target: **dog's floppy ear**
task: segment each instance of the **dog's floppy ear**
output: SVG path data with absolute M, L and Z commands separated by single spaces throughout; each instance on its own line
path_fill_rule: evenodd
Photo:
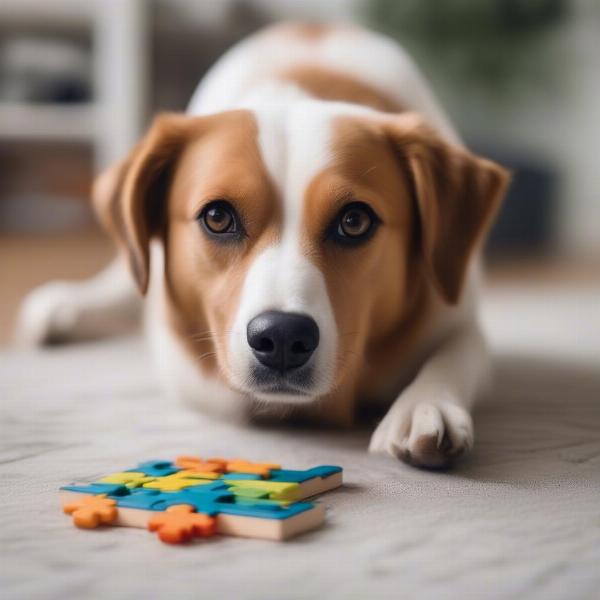
M 156 117 L 149 131 L 124 160 L 101 174 L 95 181 L 92 192 L 93 203 L 101 223 L 115 239 L 127 256 L 132 273 L 141 293 L 146 294 L 149 277 L 149 239 L 160 231 L 162 216 L 171 170 L 186 139 L 188 117 L 175 114 L 165 114 Z
M 445 141 L 416 114 L 407 113 L 389 118 L 386 122 L 385 128 L 409 178 L 415 198 L 420 222 L 421 246 L 426 268 L 437 289 L 445 301 L 451 304 L 458 302 L 469 261 L 474 250 L 484 239 L 504 196 L 510 177 L 505 169 L 493 162 L 476 156 L 460 146 L 453 145 Z

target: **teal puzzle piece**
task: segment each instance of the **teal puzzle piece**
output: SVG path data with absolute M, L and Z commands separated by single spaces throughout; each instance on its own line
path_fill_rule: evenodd
M 144 475 L 152 477 L 161 477 L 170 475 L 180 471 L 181 469 L 169 461 L 159 460 L 150 460 L 138 464 L 138 466 L 132 469 L 128 469 L 127 472 L 142 472 Z
M 73 485 L 63 486 L 59 489 L 63 490 L 95 495 L 105 494 L 111 497 L 119 498 L 120 497 L 127 496 L 130 492 L 129 488 L 122 484 L 96 483 L 81 485 Z
M 341 467 L 328 465 L 324 465 L 305 470 L 286 470 L 280 469 L 271 471 L 271 481 L 295 483 L 301 483 L 316 477 L 326 478 L 342 471 Z
M 193 505 L 197 512 L 213 516 L 223 514 L 270 519 L 287 519 L 312 508 L 315 504 L 304 502 L 298 502 L 283 506 L 267 500 L 261 500 L 237 502 L 234 495 L 226 491 L 203 494 L 191 494 L 185 491 L 174 493 L 165 493 L 152 505 L 151 510 L 162 511 L 171 506 L 179 504 Z
M 230 479 L 241 480 L 262 480 L 262 478 L 259 474 L 251 473 L 241 473 L 234 472 L 230 473 L 227 473 L 225 476 Z

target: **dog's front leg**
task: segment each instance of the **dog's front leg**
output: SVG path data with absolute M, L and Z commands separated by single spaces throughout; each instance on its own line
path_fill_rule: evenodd
M 138 321 L 141 313 L 141 301 L 127 267 L 122 259 L 117 258 L 107 267 L 92 278 L 81 281 L 52 281 L 35 289 L 26 296 L 22 305 L 17 326 L 16 337 L 18 343 L 26 345 L 39 345 L 58 342 L 65 342 L 104 337 L 122 332 Z
M 455 457 L 471 449 L 473 442 L 473 426 L 470 410 L 478 394 L 488 379 L 489 367 L 488 351 L 479 328 L 474 324 L 463 328 L 444 341 L 427 360 L 412 383 L 401 393 L 373 434 L 369 447 L 370 451 L 388 453 L 416 466 L 433 468 L 448 466 Z

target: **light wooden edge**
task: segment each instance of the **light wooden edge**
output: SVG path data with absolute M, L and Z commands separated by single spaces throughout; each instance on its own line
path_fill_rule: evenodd
M 341 471 L 324 478 L 318 477 L 308 480 L 299 484 L 299 495 L 296 499 L 300 501 L 336 488 L 341 486 L 343 483 L 343 471 Z

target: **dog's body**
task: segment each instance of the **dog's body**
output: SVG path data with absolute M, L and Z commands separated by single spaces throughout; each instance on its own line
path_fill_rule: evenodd
M 120 243 L 141 292 L 149 290 L 145 320 L 165 384 L 172 392 L 212 411 L 238 416 L 257 408 L 289 407 L 319 422 L 349 424 L 360 402 L 392 405 L 373 435 L 370 449 L 388 452 L 421 466 L 441 466 L 473 444 L 473 430 L 469 410 L 486 379 L 488 359 L 476 316 L 479 249 L 505 189 L 507 177 L 498 166 L 468 153 L 407 56 L 392 42 L 359 29 L 280 24 L 241 42 L 217 63 L 196 90 L 186 116 L 163 116 L 126 160 L 101 177 L 93 191 L 100 218 Z M 21 322 L 22 336 L 34 342 L 95 336 L 121 324 L 136 307 L 136 289 L 121 261 L 93 280 L 81 283 L 51 284 L 33 293 L 26 302 Z

